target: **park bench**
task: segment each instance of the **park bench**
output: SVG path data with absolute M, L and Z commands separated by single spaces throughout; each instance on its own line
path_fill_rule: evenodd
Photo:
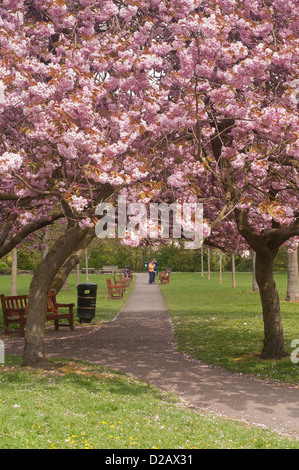
M 166 270 L 167 271 L 163 271 L 159 272 L 159 279 L 161 283 L 162 284 L 169 284 L 170 278 L 170 271 Z
M 121 285 L 113 285 L 111 279 L 106 279 L 108 291 L 108 297 L 109 299 L 113 299 L 117 298 L 118 299 L 122 299 L 123 297 L 123 286 Z
M 124 278 L 123 281 L 120 277 L 120 280 L 117 280 L 115 276 L 113 276 L 114 281 L 114 285 L 117 285 L 122 287 L 124 293 L 126 290 L 126 283 Z
M 128 276 L 129 277 L 124 276 L 121 274 L 119 274 L 119 277 L 120 281 L 124 283 L 125 285 L 125 286 L 129 287 L 131 282 L 131 278 Z
M 118 268 L 118 266 L 103 266 L 103 267 L 99 269 L 99 272 L 103 274 L 115 274 L 117 272 Z
M 9 336 L 9 324 L 20 324 L 20 336 L 23 337 L 25 333 L 25 327 L 28 315 L 28 295 L 8 296 L 1 294 L 1 302 L 4 319 L 4 334 Z M 59 330 L 59 326 L 69 326 L 72 331 L 74 329 L 73 312 L 74 304 L 69 304 L 57 303 L 56 299 L 56 295 L 54 291 L 51 291 L 48 296 L 48 301 L 46 317 L 46 321 L 54 321 L 55 330 Z M 70 321 L 67 323 L 59 323 L 60 319 L 66 319 Z M 69 310 L 65 312 L 59 311 L 58 308 L 66 308 Z
M 1 293 L 1 301 L 2 309 L 4 320 L 4 334 L 9 336 L 9 324 L 20 324 L 20 336 L 24 336 L 25 327 L 27 319 L 28 299 L 28 295 L 10 296 L 5 296 Z
M 128 272 L 124 270 L 124 277 L 130 279 L 130 281 L 132 280 L 133 276 L 133 272 L 131 271 Z
M 54 320 L 55 330 L 59 330 L 59 326 L 69 326 L 70 330 L 74 330 L 73 310 L 75 305 L 74 303 L 57 303 L 55 291 L 51 290 L 48 296 L 48 304 L 46 316 L 46 321 Z M 67 319 L 69 323 L 59 323 L 59 319 Z M 61 308 L 68 309 L 68 311 L 62 312 L 58 310 Z

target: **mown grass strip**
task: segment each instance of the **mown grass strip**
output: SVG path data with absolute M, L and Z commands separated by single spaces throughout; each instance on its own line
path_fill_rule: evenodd
M 282 436 L 263 428 L 253 427 L 234 421 L 226 420 L 184 409 L 180 405 L 175 396 L 162 392 L 152 386 L 102 367 L 76 361 L 51 361 L 51 366 L 48 370 L 24 368 L 20 366 L 21 358 L 7 358 L 6 364 L 0 366 L 0 449 L 205 449 L 274 449 L 299 448 L 299 441 Z
M 219 275 L 213 272 L 209 281 L 206 274 L 203 278 L 199 273 L 172 273 L 170 284 L 160 286 L 168 307 L 173 322 L 178 350 L 211 365 L 223 367 L 230 371 L 249 374 L 261 379 L 295 384 L 299 384 L 299 364 L 294 364 L 289 357 L 277 361 L 273 360 L 265 361 L 260 360 L 259 355 L 262 349 L 263 339 L 263 326 L 262 311 L 259 293 L 251 291 L 252 274 L 248 273 L 237 273 L 237 287 L 232 289 L 231 274 L 227 273 L 223 274 L 222 284 L 219 284 Z M 285 341 L 285 348 L 288 353 L 292 352 L 291 342 L 298 338 L 299 344 L 299 303 L 292 303 L 284 302 L 286 292 L 287 278 L 285 273 L 278 273 L 275 277 L 281 300 L 281 312 Z

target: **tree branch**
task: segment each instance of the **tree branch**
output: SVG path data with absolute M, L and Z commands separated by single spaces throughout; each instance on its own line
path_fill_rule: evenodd
M 14 237 L 10 239 L 7 243 L 0 247 L 0 259 L 9 252 L 15 247 L 25 238 L 30 234 L 46 226 L 52 224 L 56 220 L 65 216 L 63 212 L 59 212 L 54 214 L 49 218 L 44 218 L 40 219 L 25 227 L 17 233 Z

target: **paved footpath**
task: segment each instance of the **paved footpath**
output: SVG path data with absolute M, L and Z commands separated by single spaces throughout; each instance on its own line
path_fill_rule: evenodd
M 93 362 L 133 376 L 179 396 L 183 402 L 195 409 L 215 412 L 223 416 L 270 428 L 299 437 L 299 388 L 271 385 L 243 375 L 230 373 L 218 368 L 214 368 L 176 352 L 173 340 L 173 328 L 164 299 L 157 285 L 148 285 L 148 274 L 137 274 L 134 288 L 124 308 L 113 321 L 107 322 L 100 327 L 71 338 L 66 333 L 61 339 L 46 339 L 46 356 L 70 358 Z M 10 341 L 7 345 L 7 355 L 13 345 Z

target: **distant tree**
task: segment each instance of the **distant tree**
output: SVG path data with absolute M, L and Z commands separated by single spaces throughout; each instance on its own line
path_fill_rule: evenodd
M 294 249 L 287 249 L 287 271 L 288 277 L 287 288 L 286 301 L 299 301 L 299 286 L 298 263 L 298 248 Z

